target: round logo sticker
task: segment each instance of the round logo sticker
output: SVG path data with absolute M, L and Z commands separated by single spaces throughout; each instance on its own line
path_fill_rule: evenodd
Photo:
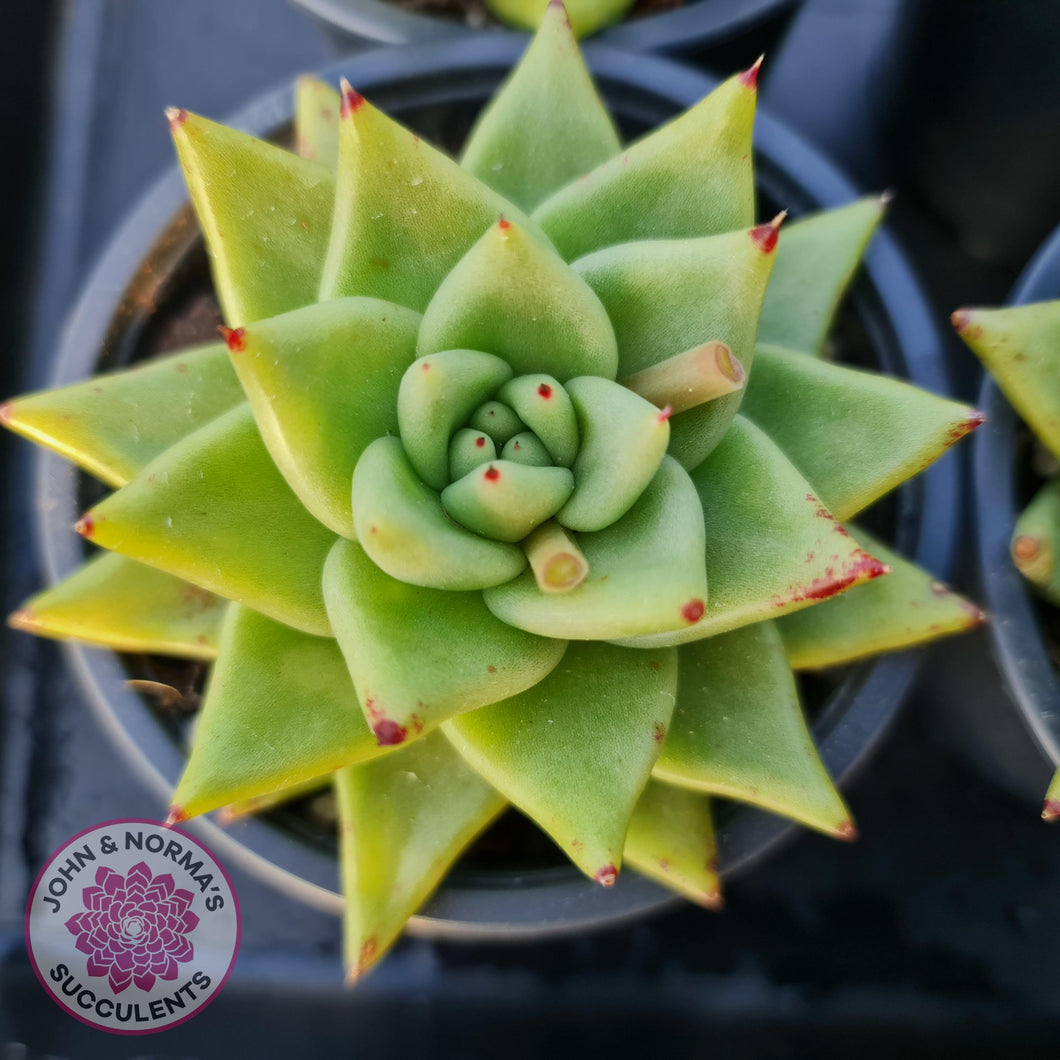
M 41 984 L 60 1006 L 80 1021 L 113 1033 L 144 1034 L 164 1030 L 190 1019 L 214 999 L 230 973 L 238 950 L 241 928 L 240 911 L 230 878 L 208 849 L 187 834 L 153 820 L 130 819 L 107 822 L 82 832 L 57 849 L 41 871 L 31 890 L 26 913 L 26 939 L 31 963 Z

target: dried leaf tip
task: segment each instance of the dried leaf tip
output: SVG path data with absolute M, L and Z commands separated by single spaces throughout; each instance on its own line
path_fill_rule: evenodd
M 93 535 L 95 527 L 95 522 L 92 514 L 85 514 L 75 523 L 74 528 L 75 532 L 85 538 L 89 538 Z
M 667 422 L 673 414 L 673 408 L 671 404 L 667 404 L 658 412 L 657 421 L 661 424 Z
M 958 335 L 965 340 L 973 340 L 978 337 L 981 329 L 972 322 L 975 310 L 970 308 L 962 308 L 953 312 L 950 317 L 951 323 Z
M 184 109 L 173 107 L 167 107 L 164 112 L 170 127 L 172 131 L 175 131 L 185 124 L 188 117 L 188 112 Z
M 739 75 L 739 80 L 741 84 L 753 91 L 757 90 L 759 72 L 765 57 L 763 53 L 755 62 L 751 67 Z
M 617 880 L 618 872 L 614 864 L 609 864 L 597 871 L 593 877 L 594 881 L 605 887 L 612 887 Z
M 223 337 L 228 347 L 231 352 L 241 352 L 245 350 L 246 346 L 246 336 L 245 329 L 241 327 L 232 329 L 222 325 L 218 329 L 219 334 Z
M 723 910 L 725 905 L 724 898 L 720 891 L 715 891 L 709 893 L 703 894 L 700 900 L 700 905 L 708 910 L 715 912 L 719 912 Z
M 1047 822 L 1052 822 L 1060 818 L 1060 800 L 1053 798 L 1048 798 L 1045 802 L 1042 813 L 1042 819 Z
M 885 211 L 895 199 L 896 195 L 896 190 L 888 188 L 883 191 L 878 200 L 879 207 L 881 212 Z
M 759 247 L 763 253 L 768 254 L 773 252 L 777 245 L 780 227 L 788 215 L 785 209 L 775 216 L 770 222 L 756 226 L 749 231 L 750 237 Z
M 0 425 L 8 426 L 13 418 L 13 404 L 10 402 L 5 402 L 0 405 Z
M 188 815 L 183 807 L 175 804 L 170 808 L 164 823 L 167 828 L 182 823 L 188 819 Z
M 341 100 L 340 107 L 340 117 L 345 118 L 357 112 L 366 102 L 364 97 L 352 87 L 344 77 L 340 85 Z
M 7 623 L 10 628 L 17 630 L 31 630 L 36 628 L 36 623 L 32 611 L 26 608 L 22 608 L 17 610 L 8 616 Z
M 407 735 L 407 729 L 390 719 L 383 719 L 376 722 L 373 726 L 373 731 L 376 737 L 378 746 L 394 746 L 404 742 Z
M 856 827 L 852 820 L 848 819 L 840 824 L 835 831 L 836 837 L 847 842 L 852 842 L 858 838 L 858 832 Z

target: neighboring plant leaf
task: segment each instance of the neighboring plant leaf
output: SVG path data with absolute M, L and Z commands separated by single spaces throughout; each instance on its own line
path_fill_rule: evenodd
M 1060 299 L 1000 309 L 962 309 L 953 314 L 952 319 L 958 334 L 980 359 L 1013 406 L 1053 455 L 1060 459 L 1060 358 L 1056 355 L 1060 346 Z
M 526 565 L 526 556 L 518 546 L 484 539 L 457 525 L 445 514 L 439 496 L 417 477 L 398 438 L 379 438 L 361 455 L 353 479 L 353 507 L 357 538 L 373 561 L 389 575 L 409 584 L 447 590 L 473 590 L 501 584 L 517 576 Z
M 837 309 L 883 216 L 889 196 L 864 198 L 845 206 L 816 213 L 785 228 L 759 321 L 758 342 L 819 355 Z
M 614 379 L 618 363 L 615 335 L 603 305 L 586 282 L 553 252 L 519 226 L 506 219 L 492 225 L 444 279 L 425 310 L 418 346 L 419 355 L 460 348 L 489 351 L 509 364 L 516 376 L 532 373 L 547 373 L 564 382 L 574 376 L 591 375 Z
M 1023 575 L 1031 582 L 1038 593 L 1056 606 L 1060 606 L 1060 564 L 1056 561 L 1060 555 L 1060 475 L 1043 485 L 1017 520 L 1010 547 L 1013 562 Z
M 286 484 L 261 441 L 249 407 L 243 404 L 196 431 L 149 464 L 136 478 L 92 509 L 78 524 L 77 530 L 96 544 L 174 574 L 232 600 L 236 600 L 305 632 L 330 635 L 319 582 L 324 561 L 335 535 L 311 517 Z
M 567 0 L 566 11 L 558 0 L 486 0 L 486 6 L 497 18 L 516 27 L 532 31 L 542 24 L 557 7 L 566 21 L 568 13 L 572 32 L 579 38 L 588 36 L 621 18 L 632 6 L 634 0 Z
M 690 238 L 745 228 L 754 222 L 754 189 L 751 155 L 751 137 L 756 99 L 755 80 L 747 73 L 730 78 L 697 105 L 652 132 L 582 177 L 556 192 L 536 209 L 533 216 L 568 262 L 600 248 L 634 240 Z
M 343 943 L 349 983 L 363 975 L 387 952 L 410 918 L 429 897 L 462 851 L 505 808 L 505 800 L 472 770 L 441 734 L 436 733 L 383 759 L 340 771 L 335 777 L 340 823 L 340 871 L 346 903 Z
M 333 169 L 337 163 L 340 98 L 336 89 L 318 78 L 304 74 L 295 81 L 295 144 L 297 152 L 301 157 L 319 162 Z
M 334 219 L 320 291 L 321 301 L 348 295 L 372 295 L 422 312 L 444 278 L 475 241 L 502 216 L 526 225 L 536 234 L 540 230 L 513 205 L 460 168 L 458 164 L 382 113 L 344 83 Z
M 168 111 L 173 139 L 210 256 L 215 289 L 228 325 L 234 327 L 289 311 L 316 301 L 330 229 L 335 189 L 335 176 L 326 166 L 185 111 Z
M 848 519 L 929 465 L 984 420 L 974 408 L 935 395 L 907 383 L 878 374 L 827 363 L 798 352 L 759 345 L 741 412 L 770 436 L 805 477 L 826 506 L 841 520 Z
M 331 624 L 352 676 L 366 719 L 382 744 L 396 744 L 412 739 L 459 712 L 486 706 L 526 690 L 544 678 L 561 661 L 566 643 L 535 636 L 502 623 L 489 612 L 479 592 L 455 592 L 417 587 L 395 580 L 380 570 L 355 542 L 337 541 L 324 569 L 324 594 Z
M 398 431 L 397 398 L 402 375 L 414 358 L 419 315 L 396 305 L 367 298 L 348 298 L 303 308 L 227 334 L 233 364 L 249 400 L 264 443 L 285 480 L 310 513 L 336 533 L 350 538 L 354 535 L 351 501 L 351 478 L 360 454 L 377 438 Z
M 711 809 L 711 800 L 702 794 L 651 779 L 640 797 L 629 825 L 624 852 L 625 862 L 640 873 L 708 908 L 716 910 L 722 907 L 721 883 L 717 865 L 717 851 Z
M 523 57 L 479 117 L 463 148 L 462 164 L 465 169 L 524 210 L 531 211 L 549 195 L 618 153 L 621 145 L 615 126 L 594 84 L 575 41 L 570 22 L 561 2 L 549 3 L 539 29 Z M 625 7 L 628 0 L 618 0 Z
M 103 374 L 66 387 L 26 395 L 0 406 L 0 423 L 35 442 L 56 451 L 111 487 L 123 486 L 148 463 L 185 436 L 245 399 L 223 343 L 179 351 L 132 368 Z
M 827 834 L 847 839 L 855 835 L 850 815 L 820 759 L 801 710 L 796 682 L 785 656 L 784 645 L 774 623 L 764 622 L 686 646 L 679 654 L 680 670 L 678 698 L 668 738 L 653 773 L 659 780 L 705 793 L 743 801 L 791 818 Z
M 863 529 L 847 527 L 852 536 L 862 547 L 892 568 L 890 574 L 819 605 L 778 619 L 777 623 L 791 666 L 797 670 L 813 670 L 847 663 L 884 652 L 899 651 L 974 628 L 985 620 L 982 611 L 919 567 L 898 555 Z
M 584 640 L 615 639 L 690 627 L 703 615 L 708 590 L 704 559 L 705 550 L 702 507 L 689 476 L 672 458 L 665 458 L 656 476 L 629 513 L 603 531 L 578 535 L 577 542 L 589 565 L 589 574 L 578 588 L 562 594 L 542 592 L 531 570 L 509 583 L 485 591 L 486 605 L 505 623 L 547 636 Z
M 173 796 L 172 821 L 183 820 L 241 800 L 272 794 L 384 753 L 365 722 L 342 655 L 335 640 L 304 634 L 244 607 L 232 605 L 222 631 L 219 654 L 211 674 L 187 766 Z
M 653 646 L 688 643 L 810 606 L 888 572 L 888 567 L 861 549 L 819 500 L 793 465 L 760 429 L 739 415 L 721 445 L 691 476 L 700 496 L 706 529 L 706 568 L 711 591 L 701 620 L 674 632 L 618 640 L 630 646 Z
M 1051 823 L 1060 819 L 1060 769 L 1053 776 L 1048 789 L 1042 813 L 1042 820 Z
M 515 697 L 446 722 L 442 729 L 473 768 L 525 813 L 534 819 L 590 878 L 610 887 L 619 870 L 627 825 L 665 736 L 677 688 L 676 651 L 630 651 L 599 643 L 571 643 L 561 664 L 534 688 Z
M 610 247 L 575 262 L 573 266 L 599 296 L 609 314 L 618 342 L 620 380 L 625 378 L 703 343 L 720 339 L 748 372 L 752 366 L 758 315 L 776 254 L 777 228 L 772 224 L 700 239 L 653 240 Z M 738 391 L 673 416 L 670 452 L 687 468 L 697 467 L 721 440 L 738 410 L 744 393 Z
M 116 554 L 105 553 L 91 557 L 70 576 L 32 597 L 8 620 L 12 627 L 39 635 L 61 639 L 70 638 L 120 651 L 166 655 L 208 661 L 216 656 L 219 630 L 227 602 L 211 593 L 172 576 Z

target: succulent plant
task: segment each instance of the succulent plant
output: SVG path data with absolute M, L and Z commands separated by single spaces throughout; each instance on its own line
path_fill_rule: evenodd
M 570 23 L 577 38 L 584 38 L 623 18 L 633 6 L 635 0 L 568 0 L 565 6 Z M 520 29 L 535 30 L 540 24 L 548 9 L 549 0 L 486 0 L 486 7 L 497 18 Z
M 956 311 L 951 317 L 956 331 L 980 360 L 1037 439 L 1038 450 L 1033 455 L 1037 470 L 1045 480 L 1016 521 L 1010 547 L 1012 561 L 1037 594 L 1053 606 L 1060 605 L 1060 437 L 1060 300 L 995 309 L 967 308 Z M 1060 820 L 1060 770 L 1048 789 L 1042 815 L 1046 821 Z
M 973 626 L 981 613 L 848 520 L 923 468 L 980 421 L 975 411 L 884 376 L 835 365 L 822 356 L 831 320 L 883 210 L 871 198 L 791 224 L 755 223 L 751 142 L 758 64 L 667 124 L 625 147 L 587 72 L 562 7 L 554 3 L 524 57 L 477 121 L 458 164 L 385 115 L 351 89 L 299 83 L 297 154 L 180 110 L 169 113 L 173 137 L 205 239 L 224 319 L 223 341 L 7 404 L 6 426 L 66 455 L 115 490 L 77 523 L 84 539 L 107 550 L 29 602 L 12 620 L 23 629 L 112 647 L 214 660 L 187 768 L 174 795 L 171 822 L 228 806 L 243 813 L 335 777 L 350 976 L 363 974 L 389 947 L 465 847 L 510 803 L 533 819 L 589 878 L 610 887 L 624 862 L 708 907 L 720 903 L 711 811 L 714 796 L 751 803 L 843 839 L 855 835 L 850 814 L 819 759 L 802 713 L 795 670 L 827 668 Z

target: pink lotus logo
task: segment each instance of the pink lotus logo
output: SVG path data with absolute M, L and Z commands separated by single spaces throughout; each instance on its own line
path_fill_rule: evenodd
M 87 974 L 97 977 L 106 976 L 113 993 L 121 993 L 132 983 L 146 991 L 152 990 L 156 977 L 169 981 L 179 976 L 178 962 L 192 961 L 195 947 L 187 936 L 198 926 L 199 917 L 189 909 L 194 896 L 191 891 L 176 888 L 173 876 L 167 873 L 153 876 L 147 864 L 142 861 L 132 867 L 126 876 L 100 865 L 95 874 L 95 885 L 83 889 L 82 900 L 86 911 L 75 914 L 66 921 L 66 929 L 76 937 L 76 949 L 87 955 Z

